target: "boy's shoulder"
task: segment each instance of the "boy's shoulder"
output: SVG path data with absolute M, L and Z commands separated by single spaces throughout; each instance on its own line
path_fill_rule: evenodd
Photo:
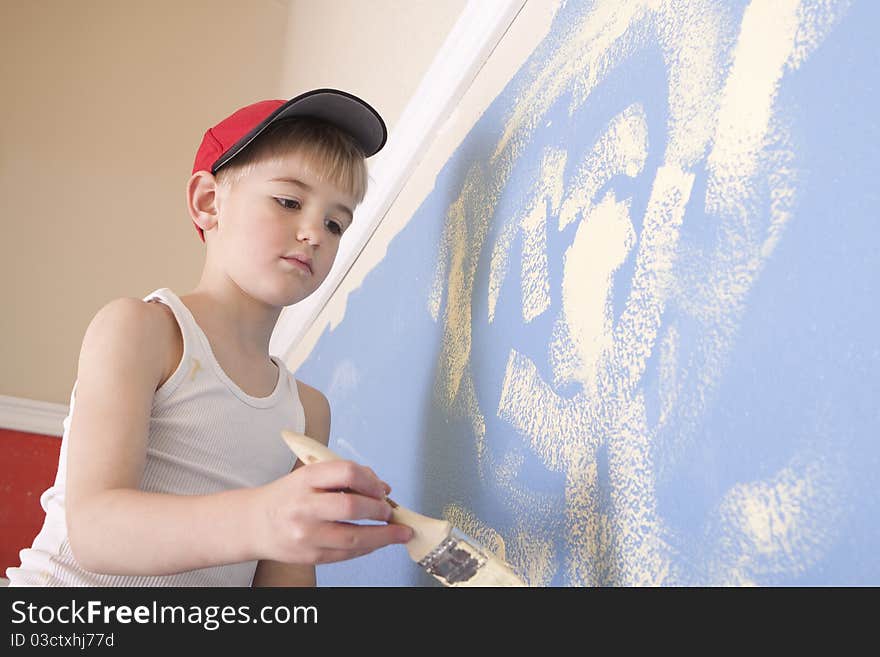
M 166 304 L 158 302 L 149 302 L 135 297 L 119 297 L 108 302 L 96 313 L 87 330 L 87 340 L 103 342 L 124 342 L 152 359 L 159 359 L 163 366 L 164 375 L 162 381 L 175 369 L 183 352 L 183 340 L 179 326 L 171 310 Z
M 155 305 L 133 297 L 119 297 L 108 302 L 97 311 L 90 322 L 88 332 L 96 331 L 105 332 L 133 331 L 137 333 L 146 332 L 161 326 L 162 322 L 162 317 L 155 307 Z
M 135 335 L 153 335 L 157 333 L 156 337 L 162 338 L 174 333 L 174 329 L 178 329 L 176 320 L 170 308 L 165 303 L 149 302 L 135 297 L 119 297 L 108 302 L 98 311 L 93 319 L 91 324 L 121 331 L 128 331 Z

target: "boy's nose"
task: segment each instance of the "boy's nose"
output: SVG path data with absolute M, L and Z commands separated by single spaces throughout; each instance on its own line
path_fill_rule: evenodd
M 323 225 L 323 219 L 308 218 L 304 218 L 298 225 L 296 229 L 297 233 L 297 240 L 307 242 L 312 245 L 316 245 L 320 242 L 321 236 L 321 229 Z

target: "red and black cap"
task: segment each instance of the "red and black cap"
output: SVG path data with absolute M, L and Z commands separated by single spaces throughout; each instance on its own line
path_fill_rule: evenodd
M 270 125 L 282 119 L 294 117 L 312 117 L 334 125 L 350 135 L 364 152 L 365 158 L 374 155 L 383 147 L 387 139 L 387 130 L 384 122 L 376 110 L 363 100 L 349 93 L 333 89 L 317 89 L 302 94 L 290 100 L 267 100 L 254 103 L 238 110 L 207 131 L 197 152 L 192 172 L 204 170 L 214 173 L 240 153 Z

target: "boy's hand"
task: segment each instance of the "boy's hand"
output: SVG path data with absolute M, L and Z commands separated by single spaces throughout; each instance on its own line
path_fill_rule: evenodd
M 260 542 L 257 546 L 258 557 L 288 563 L 315 564 L 339 561 L 361 556 L 392 543 L 405 543 L 413 536 L 410 527 L 392 524 L 360 525 L 351 521 L 366 520 L 389 522 L 392 510 L 385 497 L 390 490 L 371 469 L 349 461 L 334 461 L 303 466 L 260 489 Z

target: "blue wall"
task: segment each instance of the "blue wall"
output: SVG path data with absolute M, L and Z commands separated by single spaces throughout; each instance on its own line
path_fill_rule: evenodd
M 397 501 L 429 515 L 445 515 L 499 552 L 533 585 L 769 585 L 880 584 L 880 506 L 874 478 L 880 464 L 878 260 L 876 250 L 878 119 L 876 28 L 880 5 L 867 0 L 844 3 L 740 3 L 717 0 L 627 13 L 617 2 L 567 2 L 558 12 L 547 36 L 485 112 L 438 174 L 435 186 L 348 303 L 344 322 L 323 336 L 296 376 L 326 392 L 334 412 L 330 447 L 373 468 L 393 486 Z M 434 585 L 396 546 L 356 560 L 318 568 L 320 585 Z M 757 49 L 758 74 L 748 69 Z

